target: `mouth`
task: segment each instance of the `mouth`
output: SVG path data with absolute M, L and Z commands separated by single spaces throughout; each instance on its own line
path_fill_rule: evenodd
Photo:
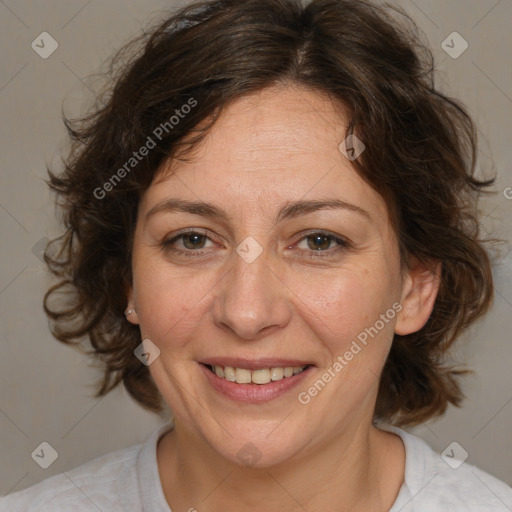
M 292 366 L 278 366 L 251 370 L 251 369 L 227 366 L 204 364 L 208 369 L 218 377 L 227 381 L 238 384 L 248 384 L 263 385 L 289 378 L 299 374 L 312 365 Z
M 240 359 L 225 358 L 200 362 L 199 366 L 211 388 L 224 397 L 238 402 L 255 403 L 269 402 L 286 394 L 306 378 L 314 370 L 315 365 L 300 361 L 278 360 L 259 360 L 255 361 Z

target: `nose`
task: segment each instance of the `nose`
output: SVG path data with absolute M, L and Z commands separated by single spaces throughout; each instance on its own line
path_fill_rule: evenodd
M 291 318 L 290 291 L 277 272 L 271 269 L 269 260 L 263 252 L 255 261 L 248 263 L 236 254 L 235 264 L 223 279 L 218 283 L 219 289 L 213 307 L 213 320 L 216 326 L 235 334 L 239 338 L 245 340 L 256 340 L 286 326 Z

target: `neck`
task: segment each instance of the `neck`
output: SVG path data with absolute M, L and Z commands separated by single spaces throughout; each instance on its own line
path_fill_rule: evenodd
M 166 434 L 160 441 L 157 452 L 160 475 L 165 496 L 172 510 L 197 510 L 208 512 L 230 509 L 229 505 L 248 512 L 264 510 L 271 512 L 294 512 L 302 508 L 308 510 L 330 510 L 334 508 L 341 512 L 355 512 L 373 510 L 389 510 L 395 500 L 403 480 L 405 457 L 404 445 L 396 435 L 381 431 L 368 424 L 347 429 L 333 439 L 325 439 L 322 445 L 316 445 L 284 462 L 267 468 L 245 468 L 221 457 L 201 438 L 194 435 L 177 421 L 174 429 Z

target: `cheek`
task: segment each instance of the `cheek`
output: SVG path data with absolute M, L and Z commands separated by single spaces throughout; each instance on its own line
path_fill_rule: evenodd
M 325 414 L 325 408 L 334 403 L 338 404 L 337 413 L 331 415 L 325 421 L 325 426 L 335 424 L 350 411 L 359 410 L 363 404 L 374 396 L 378 379 L 391 345 L 396 317 L 396 311 L 393 307 L 396 294 L 396 281 L 385 265 L 376 259 L 374 265 L 347 266 L 343 271 L 328 272 L 325 279 L 312 280 L 309 287 L 310 293 L 303 301 L 303 311 L 310 310 L 309 325 L 315 330 L 315 336 L 321 345 L 324 356 L 320 360 L 321 364 L 315 381 L 311 387 L 301 389 L 298 399 L 301 404 L 311 403 L 317 408 L 318 414 Z
M 134 262 L 134 294 L 142 336 L 151 339 L 155 344 L 168 346 L 171 341 L 174 348 L 178 348 L 181 340 L 185 340 L 183 334 L 193 328 L 197 323 L 197 315 L 200 314 L 205 305 L 215 280 L 206 274 L 192 271 L 185 271 L 160 262 L 156 264 L 148 257 Z
M 323 325 L 327 331 L 337 335 L 341 334 L 354 335 L 360 330 L 373 324 L 393 303 L 395 285 L 390 278 L 391 273 L 381 265 L 352 266 L 341 269 L 328 269 L 324 272 L 316 274 L 314 279 L 310 277 L 306 279 L 295 276 L 293 282 L 294 289 L 304 305 L 304 310 L 309 310 L 312 321 L 316 318 L 317 325 Z

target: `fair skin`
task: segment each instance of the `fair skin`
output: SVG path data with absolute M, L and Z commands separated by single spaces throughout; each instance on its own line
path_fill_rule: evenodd
M 431 313 L 438 285 L 436 275 L 412 259 L 409 271 L 402 271 L 396 238 L 383 198 L 358 176 L 338 147 L 345 137 L 346 124 L 327 96 L 299 87 L 290 85 L 269 88 L 231 103 L 194 153 L 192 161 L 164 166 L 141 199 L 133 246 L 133 281 L 127 304 L 136 311 L 128 320 L 140 326 L 142 339 L 149 339 L 160 349 L 160 355 L 149 367 L 152 377 L 175 416 L 175 428 L 161 439 L 156 452 L 163 491 L 173 512 L 189 511 L 193 507 L 199 512 L 234 510 L 255 511 L 387 511 L 393 504 L 404 478 L 405 450 L 399 437 L 371 426 L 379 379 L 394 333 L 405 334 L 421 329 Z M 289 389 L 272 395 L 252 401 L 225 394 L 212 384 L 218 378 L 203 363 L 214 358 L 238 358 L 240 368 L 274 366 L 285 360 L 308 365 L 305 371 L 286 382 L 298 382 Z M 307 405 L 297 399 L 299 393 L 309 389 L 351 345 L 359 334 L 378 320 L 396 302 L 403 307 Z M 227 218 L 167 209 L 147 213 L 167 199 L 208 202 L 225 211 Z M 349 207 L 304 210 L 293 216 L 277 217 L 282 206 L 291 202 L 339 200 Z M 257 241 L 258 257 L 247 262 L 236 250 L 248 236 Z M 241 457 L 248 446 L 258 454 L 247 466 Z M 188 230 L 199 234 L 180 237 L 165 249 L 159 242 L 178 237 Z M 238 389 L 260 384 L 227 384 Z M 328 235 L 348 241 L 348 246 L 341 245 Z M 174 251 L 180 250 L 194 253 L 191 258 Z

